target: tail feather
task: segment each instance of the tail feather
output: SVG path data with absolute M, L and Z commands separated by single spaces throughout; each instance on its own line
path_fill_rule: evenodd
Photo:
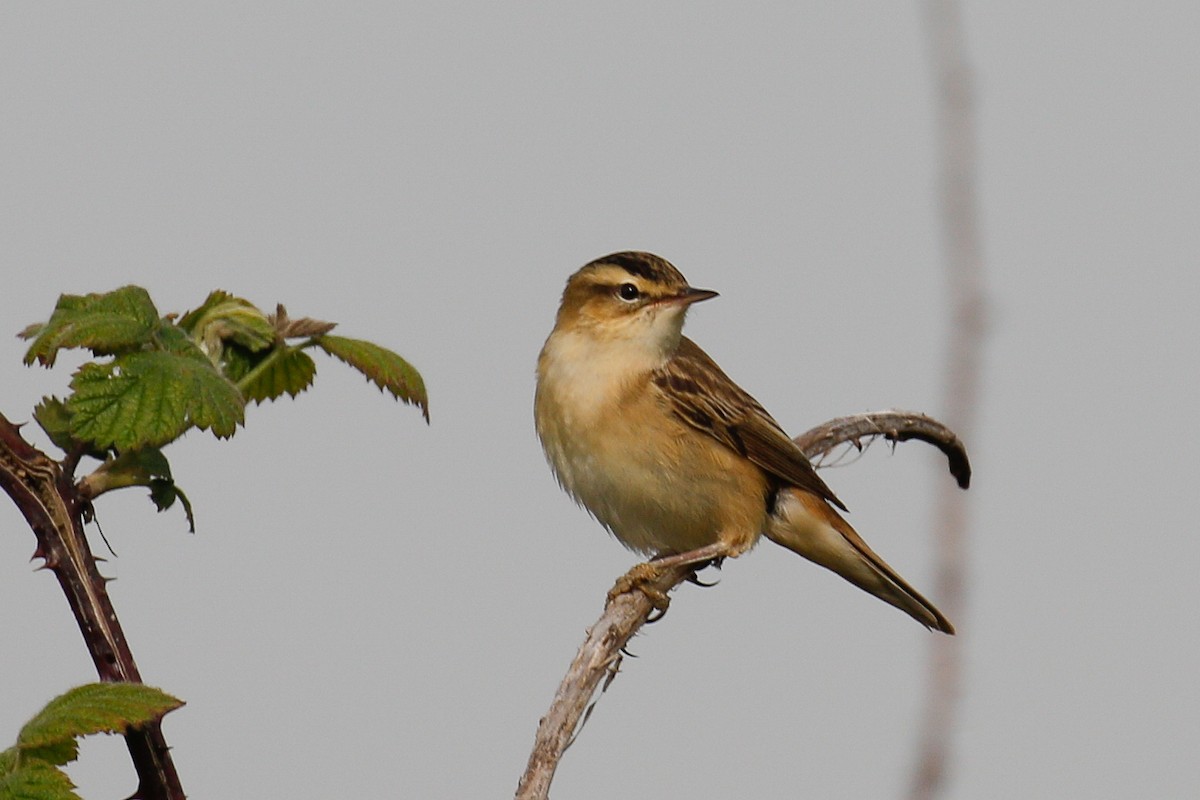
M 870 548 L 858 533 L 824 500 L 806 491 L 792 488 L 782 491 L 775 513 L 765 532 L 767 538 L 832 571 L 869 593 L 907 613 L 927 628 L 954 635 L 954 627 L 935 607 L 910 585 Z

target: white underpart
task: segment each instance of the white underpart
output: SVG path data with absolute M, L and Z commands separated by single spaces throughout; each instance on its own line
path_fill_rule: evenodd
M 611 440 L 604 427 L 622 423 L 611 418 L 611 411 L 630 382 L 663 365 L 678 346 L 686 307 L 666 305 L 648 308 L 617 325 L 606 325 L 603 339 L 587 328 L 555 332 L 547 342 L 538 392 L 547 396 L 559 412 L 556 419 L 538 418 L 538 432 L 547 458 L 561 486 L 629 547 L 645 552 L 656 552 L 667 530 L 683 525 L 695 527 L 691 517 L 710 502 L 716 487 L 676 486 L 673 491 L 661 491 L 671 477 L 651 451 L 613 453 Z

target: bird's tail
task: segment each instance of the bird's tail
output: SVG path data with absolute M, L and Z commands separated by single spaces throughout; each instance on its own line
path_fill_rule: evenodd
M 928 601 L 877 555 L 845 520 L 821 498 L 800 489 L 790 488 L 780 492 L 778 504 L 765 532 L 767 538 L 836 573 L 862 589 L 905 612 L 928 628 L 949 634 L 955 633 L 952 624 Z

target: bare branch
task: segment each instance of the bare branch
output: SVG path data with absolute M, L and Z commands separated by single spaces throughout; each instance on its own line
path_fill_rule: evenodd
M 562 754 L 570 743 L 591 698 L 620 656 L 621 650 L 646 622 L 654 608 L 645 591 L 635 589 L 618 595 L 609 602 L 600 618 L 590 629 L 559 687 L 548 713 L 540 720 L 532 753 L 515 795 L 518 800 L 545 800 Z M 844 444 L 858 445 L 877 436 L 894 441 L 921 440 L 935 445 L 947 455 L 952 473 L 963 488 L 969 483 L 970 469 L 966 451 L 954 433 L 930 417 L 912 412 L 886 411 L 835 419 L 796 437 L 795 441 L 810 459 L 815 459 Z M 683 566 L 667 570 L 651 583 L 651 588 L 666 594 L 693 575 L 693 567 Z
M 843 444 L 850 444 L 861 448 L 863 441 L 879 436 L 896 443 L 916 439 L 935 446 L 947 456 L 949 472 L 955 477 L 959 488 L 968 489 L 971 471 L 965 448 L 953 431 L 933 418 L 916 412 L 896 410 L 882 411 L 837 418 L 794 438 L 797 445 L 814 460 Z
M 929 60 L 935 89 L 937 144 L 940 163 L 939 202 L 950 316 L 943 412 L 948 423 L 963 436 L 972 436 L 981 382 L 981 364 L 986 322 L 983 257 L 978 215 L 975 105 L 971 72 L 967 59 L 961 4 L 956 0 L 924 0 L 923 7 Z M 919 736 L 917 757 L 909 793 L 910 800 L 933 800 L 944 793 L 948 760 L 962 682 L 962 649 L 950 641 L 931 641 L 930 667 L 927 673 L 926 702 Z M 960 621 L 966 618 L 966 588 L 967 511 L 965 497 L 939 484 L 933 526 L 935 569 L 935 593 L 948 616 Z

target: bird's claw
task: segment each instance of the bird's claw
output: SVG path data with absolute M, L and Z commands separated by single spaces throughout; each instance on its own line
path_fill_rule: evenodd
M 653 606 L 659 612 L 659 618 L 666 611 L 670 603 L 667 593 L 652 584 L 662 575 L 662 569 L 657 565 L 651 562 L 645 562 L 636 565 L 617 580 L 607 596 L 607 602 L 612 603 L 621 595 L 639 591 L 646 596 Z

